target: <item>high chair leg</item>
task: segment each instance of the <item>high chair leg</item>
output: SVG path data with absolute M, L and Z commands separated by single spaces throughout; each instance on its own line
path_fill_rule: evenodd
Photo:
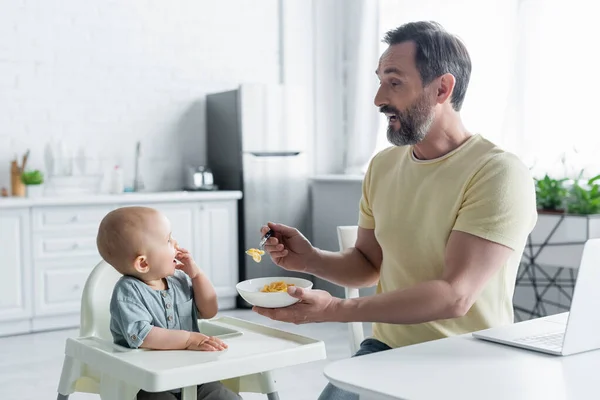
M 82 366 L 80 362 L 76 360 L 69 356 L 64 356 L 63 366 L 58 387 L 58 400 L 65 400 L 69 398 L 69 394 L 73 393 L 75 383 L 81 375 L 82 370 Z
M 272 371 L 266 371 L 260 374 L 263 387 L 263 393 L 266 393 L 268 400 L 280 400 L 278 393 L 276 389 L 276 382 Z
M 193 385 L 195 386 L 191 386 L 182 388 L 182 393 L 181 399 L 184 400 L 197 400 L 197 386 Z

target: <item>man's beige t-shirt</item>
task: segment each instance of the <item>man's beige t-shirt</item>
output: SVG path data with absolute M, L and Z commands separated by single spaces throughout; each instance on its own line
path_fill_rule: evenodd
M 504 151 L 479 135 L 474 135 L 458 148 L 438 159 L 422 161 L 415 158 L 412 146 L 392 147 L 377 154 L 371 162 L 363 183 L 363 194 L 360 203 L 359 227 L 375 230 L 376 238 L 382 249 L 383 256 L 377 293 L 385 293 L 410 287 L 421 282 L 441 278 L 444 268 L 444 253 L 450 233 L 455 229 L 507 246 L 514 250 L 512 257 L 489 281 L 471 309 L 463 317 L 412 325 L 374 324 L 373 331 L 375 338 L 394 348 L 479 330 L 513 322 L 513 309 L 512 300 L 517 271 L 527 237 L 535 225 L 537 218 L 534 182 L 528 169 L 516 156 Z

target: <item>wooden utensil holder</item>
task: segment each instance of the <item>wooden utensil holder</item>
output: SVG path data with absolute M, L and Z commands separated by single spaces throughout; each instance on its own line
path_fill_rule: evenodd
M 25 197 L 26 195 L 26 187 L 24 183 L 22 182 L 21 177 L 21 173 L 19 172 L 11 171 L 11 190 L 12 196 L 17 197 Z

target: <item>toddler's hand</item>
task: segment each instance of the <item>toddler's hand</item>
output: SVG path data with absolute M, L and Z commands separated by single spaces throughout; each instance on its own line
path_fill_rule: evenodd
M 198 332 L 192 332 L 188 341 L 186 349 L 190 350 L 201 351 L 220 351 L 228 348 L 227 344 L 215 337 L 210 337 L 205 335 Z
M 176 245 L 177 255 L 176 253 L 175 259 L 181 263 L 176 265 L 176 268 L 181 270 L 187 274 L 191 279 L 195 278 L 200 271 L 193 258 L 189 251 Z

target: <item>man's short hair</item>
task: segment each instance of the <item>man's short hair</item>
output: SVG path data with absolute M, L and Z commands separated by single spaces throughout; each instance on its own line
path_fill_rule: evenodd
M 436 78 L 444 74 L 449 73 L 455 77 L 455 86 L 450 100 L 454 110 L 460 111 L 465 97 L 471 74 L 471 59 L 465 46 L 459 38 L 449 33 L 438 22 L 421 21 L 408 23 L 387 32 L 384 37 L 383 41 L 390 46 L 410 41 L 414 42 L 416 46 L 415 64 L 419 72 L 424 86 L 430 83 Z

